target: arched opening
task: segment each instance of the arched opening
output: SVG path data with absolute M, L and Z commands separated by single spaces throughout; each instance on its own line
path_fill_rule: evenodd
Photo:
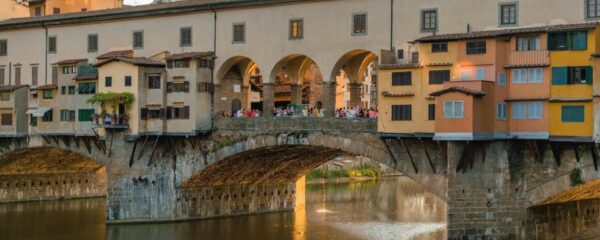
M 332 102 L 328 106 L 331 110 L 336 109 L 347 108 L 376 109 L 377 106 L 376 101 L 376 69 L 378 58 L 376 54 L 367 50 L 360 49 L 347 52 L 336 63 L 331 74 L 330 79 L 335 80 L 335 84 L 329 90 L 334 97 L 328 100 Z
M 321 106 L 318 103 L 322 101 L 322 88 L 323 78 L 319 67 L 314 60 L 304 55 L 294 54 L 282 58 L 275 66 L 271 73 L 270 78 L 273 84 L 274 104 L 274 108 L 284 109 L 294 107 L 295 112 L 288 115 L 297 114 L 301 114 L 301 108 L 317 108 Z
M 247 57 L 240 56 L 236 56 L 225 61 L 217 72 L 217 82 L 215 86 L 215 112 L 220 115 L 225 116 L 233 116 L 239 111 L 244 113 L 249 111 L 262 109 L 263 99 L 263 84 L 262 75 L 260 69 L 254 61 Z

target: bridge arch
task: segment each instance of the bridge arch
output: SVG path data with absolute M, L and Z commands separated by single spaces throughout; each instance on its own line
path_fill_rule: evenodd
M 263 82 L 261 70 L 255 61 L 248 57 L 244 56 L 235 56 L 228 59 L 222 63 L 216 74 L 215 89 L 215 103 L 216 112 L 222 114 L 233 114 L 235 110 L 248 109 L 260 109 L 264 97 L 263 90 Z M 233 104 L 241 102 L 241 109 L 236 109 L 238 104 Z

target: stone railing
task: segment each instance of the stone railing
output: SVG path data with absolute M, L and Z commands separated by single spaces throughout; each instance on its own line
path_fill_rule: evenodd
M 297 117 L 277 117 L 235 118 L 217 117 L 215 120 L 215 125 L 218 130 L 226 130 L 255 131 L 268 132 L 299 131 L 318 131 L 341 132 L 354 132 L 375 133 L 377 130 L 377 123 L 376 119 L 357 119 L 335 118 L 319 118 Z

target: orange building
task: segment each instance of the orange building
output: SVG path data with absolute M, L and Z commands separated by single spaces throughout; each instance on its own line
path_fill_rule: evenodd
M 65 13 L 81 12 L 106 9 L 123 7 L 123 0 L 74 0 L 70 1 L 60 0 L 28 0 L 30 13 L 30 16 L 41 16 Z

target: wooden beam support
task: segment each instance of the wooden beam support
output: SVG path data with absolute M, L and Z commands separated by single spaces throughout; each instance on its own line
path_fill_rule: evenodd
M 91 149 L 91 145 L 89 137 L 82 137 L 82 138 L 84 145 L 86 148 L 89 154 L 93 153 L 92 152 Z
M 572 143 L 572 145 L 575 155 L 577 163 L 578 162 L 580 162 L 580 155 L 578 151 L 578 144 L 576 143 Z
M 422 140 L 418 140 L 422 143 L 421 144 L 424 151 L 429 164 L 434 174 L 436 174 L 436 170 L 429 153 L 427 149 L 427 147 L 424 141 Z
M 157 145 L 160 138 L 160 136 L 157 136 L 153 145 L 152 151 L 148 162 L 148 166 L 150 166 L 152 163 L 153 158 L 155 154 Z
M 59 136 L 59 139 L 60 137 L 66 147 L 70 147 L 70 143 L 69 138 L 68 136 Z
M 45 141 L 47 144 L 51 144 L 50 140 L 46 137 L 48 136 L 42 135 L 41 136 Z
M 138 162 L 141 159 L 144 153 L 145 148 L 149 138 L 150 137 L 146 135 L 141 148 L 138 158 Z
M 72 135 L 75 144 L 78 150 L 80 147 L 80 143 L 79 145 L 78 137 L 73 135 L 73 137 Z
M 402 138 L 398 138 L 402 146 L 405 150 L 410 160 L 415 172 L 415 174 L 418 174 L 418 169 L 415 162 L 409 149 L 404 142 Z
M 392 162 L 393 160 L 393 165 L 394 165 L 393 167 L 396 171 L 397 164 L 397 160 L 387 141 L 388 140 L 383 139 L 383 142 L 387 150 L 390 155 Z M 207 164 L 205 161 L 205 165 Z
M 60 145 L 58 140 L 56 136 L 51 136 L 51 137 L 54 141 L 57 146 L 59 146 Z
M 558 144 L 562 144 L 560 143 L 552 143 L 550 144 L 554 159 L 558 166 L 562 165 L 561 164 L 562 151 L 562 147 Z
M 595 143 L 591 143 L 590 145 L 591 153 L 594 165 L 595 170 L 598 171 L 599 165 L 600 156 L 598 152 L 598 149 Z
M 465 144 L 464 149 L 463 147 L 462 152 L 456 167 L 456 171 L 457 173 L 461 171 L 465 172 L 465 170 L 467 167 L 467 158 L 468 152 L 467 154 L 470 144 L 471 143 L 467 141 Z
M 129 167 L 131 168 L 133 164 L 135 154 L 138 141 L 135 141 L 134 144 L 131 154 L 129 162 Z

